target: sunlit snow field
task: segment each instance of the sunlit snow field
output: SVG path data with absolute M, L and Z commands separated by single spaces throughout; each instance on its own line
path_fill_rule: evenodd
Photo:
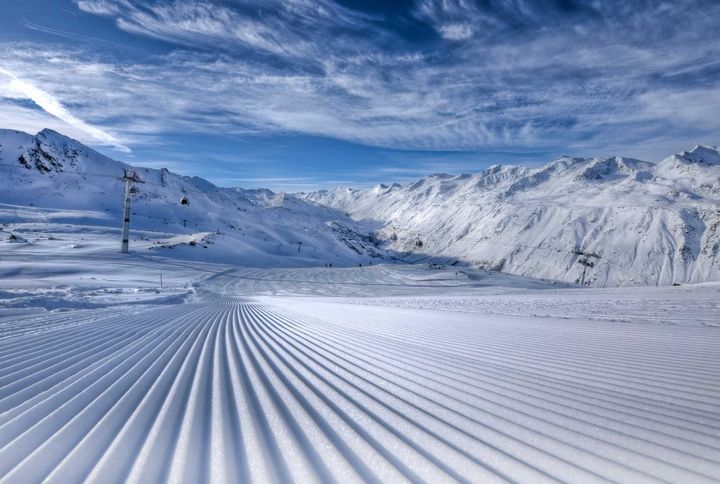
M 674 287 L 591 289 L 463 268 L 397 265 L 254 269 L 160 257 L 144 249 L 125 257 L 117 253 L 116 231 L 98 227 L 54 226 L 52 240 L 40 225 L 29 240 L 0 243 L 0 482 L 158 481 L 313 481 L 542 482 L 547 481 L 714 482 L 720 475 L 720 283 Z

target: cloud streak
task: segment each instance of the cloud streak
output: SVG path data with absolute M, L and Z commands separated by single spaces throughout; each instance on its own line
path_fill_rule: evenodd
M 74 115 L 49 93 L 26 81 L 18 78 L 12 73 L 0 67 L 0 75 L 7 77 L 10 81 L 5 85 L 11 96 L 14 91 L 18 95 L 31 100 L 42 109 L 49 114 L 86 133 L 101 143 L 113 146 L 117 150 L 127 153 L 132 152 L 129 148 L 120 143 L 116 137 L 97 127 L 91 125 Z
M 49 108 L 87 129 L 82 119 L 92 119 L 111 128 L 124 140 L 147 141 L 164 134 L 186 132 L 250 134 L 302 134 L 328 137 L 378 147 L 426 150 L 548 149 L 555 147 L 598 154 L 614 152 L 652 140 L 678 144 L 710 141 L 720 129 L 720 122 L 698 99 L 720 99 L 720 30 L 712 20 L 720 15 L 720 6 L 711 2 L 681 1 L 672 4 L 649 2 L 564 2 L 423 0 L 391 19 L 388 13 L 360 12 L 330 1 L 281 0 L 223 2 L 199 1 L 78 0 L 77 7 L 88 15 L 111 19 L 122 32 L 167 43 L 167 53 L 131 58 L 88 50 L 19 43 L 5 45 L 0 61 L 22 79 L 31 78 L 57 96 L 49 98 L 27 86 L 14 85 L 14 90 L 34 95 Z M 72 114 L 59 103 L 57 99 L 74 108 Z

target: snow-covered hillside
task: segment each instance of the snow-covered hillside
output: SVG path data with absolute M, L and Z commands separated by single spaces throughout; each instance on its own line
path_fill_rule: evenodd
M 466 246 L 467 254 L 505 242 L 517 268 L 569 276 L 553 266 L 566 263 L 563 249 L 541 252 L 583 226 L 575 241 L 603 255 L 595 270 L 644 273 L 639 265 L 618 266 L 624 260 L 638 260 L 661 226 L 668 241 L 683 241 L 697 261 L 685 265 L 688 277 L 700 277 L 712 220 L 687 214 L 681 229 L 669 228 L 677 215 L 704 211 L 719 189 L 708 173 L 712 154 L 699 149 L 656 166 L 632 160 L 562 160 L 542 169 L 496 168 L 475 176 L 433 176 L 412 186 L 316 195 L 378 222 L 354 222 L 340 211 L 264 190 L 221 189 L 201 179 L 181 177 L 165 171 L 138 169 L 140 194 L 135 198 L 131 254 L 119 254 L 120 176 L 125 167 L 51 131 L 32 136 L 4 131 L 0 193 L 0 482 L 343 482 L 656 482 L 715 483 L 720 473 L 720 324 L 720 283 L 659 287 L 586 288 L 466 267 L 356 263 L 384 245 L 442 254 Z M 359 234 L 373 224 L 390 238 L 393 220 L 399 237 L 384 244 Z M 464 221 L 467 231 L 445 246 L 438 243 Z M 495 238 L 473 246 L 478 224 Z M 419 248 L 412 230 L 435 230 Z M 322 266 L 328 255 L 353 267 Z M 615 247 L 598 247 L 597 240 L 611 241 Z
M 458 258 L 484 267 L 516 274 L 578 282 L 586 269 L 585 283 L 593 285 L 667 284 L 720 280 L 720 154 L 717 147 L 698 147 L 670 157 L 656 164 L 622 157 L 584 159 L 565 157 L 536 169 L 496 165 L 478 174 L 453 176 L 443 174 L 433 175 L 408 185 L 381 185 L 366 189 L 338 188 L 334 190 L 299 194 L 298 198 L 345 211 L 358 220 L 373 221 L 389 249 Z M 602 257 L 587 257 L 588 268 L 579 262 L 586 260 L 581 251 Z
M 254 266 L 294 266 L 323 264 L 356 265 L 382 256 L 353 221 L 341 212 L 266 190 L 251 190 L 220 188 L 201 178 L 180 176 L 163 169 L 136 168 L 108 158 L 76 141 L 47 129 L 34 136 L 18 131 L 0 130 L 0 225 L 0 242 L 39 243 L 51 238 L 57 239 L 57 224 L 95 227 L 89 233 L 97 233 L 96 226 L 109 227 L 118 232 L 108 234 L 119 250 L 122 204 L 124 185 L 120 179 L 126 169 L 134 172 L 145 182 L 136 186 L 139 192 L 132 200 L 131 233 L 131 249 L 150 250 L 154 254 L 190 259 L 239 263 Z M 179 203 L 184 196 L 189 200 L 189 206 Z M 83 230 L 73 229 L 80 239 Z M 69 237 L 66 227 L 62 233 Z
M 201 178 L 176 175 L 164 169 L 135 168 L 102 155 L 76 141 L 49 130 L 34 135 L 0 129 L 0 224 L 0 242 L 31 243 L 54 236 L 46 224 L 107 227 L 109 239 L 119 239 L 124 170 L 133 170 L 144 182 L 133 199 L 131 245 L 139 250 L 186 259 L 229 262 L 254 266 L 351 265 L 389 259 L 400 253 L 405 260 L 457 260 L 485 268 L 532 277 L 578 282 L 601 286 L 698 282 L 720 280 L 720 153 L 717 147 L 699 147 L 670 157 L 657 164 L 621 157 L 587 159 L 565 157 L 538 168 L 495 166 L 475 175 L 433 175 L 409 185 L 381 185 L 366 189 L 341 188 L 292 196 L 269 191 L 218 187 Z M 187 206 L 179 202 L 184 196 L 191 202 Z M 374 228 L 376 240 L 367 235 Z
M 716 483 L 720 472 L 720 341 L 718 283 L 680 287 L 578 289 L 474 270 L 457 277 L 452 270 L 438 271 L 422 265 L 337 268 L 251 269 L 207 263 L 173 264 L 168 258 L 139 265 L 130 257 L 59 258 L 52 267 L 14 253 L 0 264 L 0 483 L 149 482 L 267 483 L 272 482 L 330 482 L 635 483 Z M 151 275 L 163 272 L 171 285 L 162 290 Z M 78 306 L 60 306 L 64 287 L 75 288 L 66 296 Z M 194 287 L 195 296 L 179 304 L 176 295 Z M 15 307 L 52 304 L 63 312 Z M 69 274 L 57 270 L 74 262 L 79 271 Z

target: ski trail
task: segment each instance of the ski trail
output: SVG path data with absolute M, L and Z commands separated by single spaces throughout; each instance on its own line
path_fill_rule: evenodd
M 77 311 L 77 320 L 66 314 L 25 317 L 0 324 L 0 482 L 228 482 L 605 482 L 716 482 L 720 474 L 720 336 L 716 328 L 657 326 L 651 329 L 621 324 L 572 324 L 565 321 L 504 319 L 468 314 L 441 314 L 412 310 L 389 312 L 371 307 L 259 301 L 233 297 L 234 283 L 220 281 L 223 295 L 204 294 L 204 300 L 187 305 L 136 309 L 126 314 L 100 310 Z

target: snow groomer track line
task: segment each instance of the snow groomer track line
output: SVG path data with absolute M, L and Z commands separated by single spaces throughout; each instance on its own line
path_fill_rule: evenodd
M 0 482 L 129 481 L 133 482 L 410 481 L 443 482 L 548 481 L 713 482 L 720 476 L 720 376 L 717 328 L 656 326 L 650 334 L 643 325 L 571 324 L 455 313 L 431 314 L 407 309 L 380 313 L 371 321 L 372 308 L 348 305 L 346 317 L 317 317 L 262 298 L 255 300 L 221 296 L 199 303 L 128 312 L 125 316 L 90 310 L 71 320 L 61 314 L 18 318 L 3 334 L 0 359 Z

